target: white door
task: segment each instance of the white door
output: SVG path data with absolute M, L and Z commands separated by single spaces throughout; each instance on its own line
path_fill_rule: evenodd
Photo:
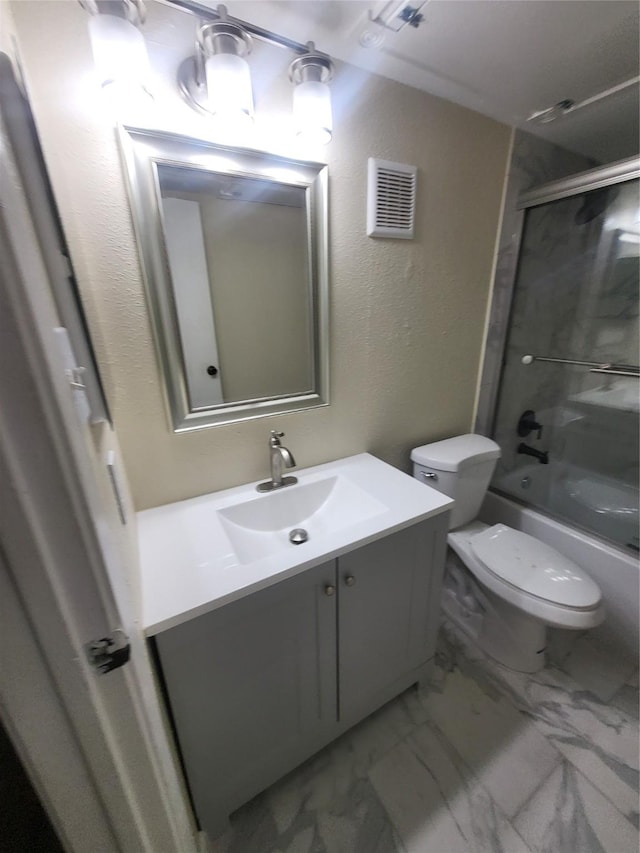
M 215 324 L 200 209 L 200 204 L 196 201 L 170 197 L 162 197 L 163 225 L 173 288 L 173 294 L 180 331 L 180 337 L 191 409 L 205 408 L 224 403 L 222 380 L 215 328 Z
M 164 727 L 144 639 L 138 624 L 127 563 L 135 558 L 134 516 L 122 491 L 123 506 L 118 508 L 105 464 L 118 449 L 109 423 L 90 424 L 84 391 L 71 385 L 82 381 L 82 374 L 69 375 L 59 341 L 60 317 L 52 296 L 50 275 L 38 240 L 4 112 L 7 78 L 1 76 L 0 149 L 0 578 L 2 598 L 2 643 L 0 673 L 0 714 L 63 843 L 73 853 L 189 853 L 196 850 L 195 833 Z M 103 676 L 90 665 L 85 645 L 118 629 L 130 638 L 131 662 Z

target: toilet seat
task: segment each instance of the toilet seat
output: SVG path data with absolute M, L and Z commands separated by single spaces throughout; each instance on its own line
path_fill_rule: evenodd
M 553 627 L 577 629 L 587 629 L 600 624 L 605 616 L 600 591 L 596 584 L 575 564 L 563 557 L 558 552 L 529 536 L 504 525 L 489 526 L 481 522 L 475 521 L 449 533 L 447 541 L 480 584 L 495 595 L 524 612 Z M 555 593 L 550 590 L 572 585 L 572 581 L 550 581 L 536 586 L 535 575 L 543 574 L 529 565 L 529 589 L 520 587 L 518 583 L 518 572 L 509 564 L 524 563 L 525 568 L 522 574 L 526 576 L 527 561 L 522 559 L 522 554 L 531 554 L 529 539 L 534 541 L 534 553 L 538 553 L 538 546 L 544 546 L 553 556 L 555 566 L 565 561 L 570 564 L 572 573 L 585 580 L 581 588 L 588 593 L 581 599 L 578 595 L 572 599 L 566 591 Z M 514 560 L 514 552 L 507 549 L 507 543 L 515 541 L 521 555 L 520 561 Z M 483 552 L 489 565 L 477 554 L 475 546 L 477 539 L 478 551 Z M 491 535 L 506 531 L 492 541 L 496 544 L 491 548 Z
M 471 538 L 471 547 L 475 555 L 490 573 L 524 593 L 554 604 L 577 610 L 592 610 L 600 604 L 601 594 L 597 585 L 578 565 L 538 539 L 502 524 L 496 524 Z

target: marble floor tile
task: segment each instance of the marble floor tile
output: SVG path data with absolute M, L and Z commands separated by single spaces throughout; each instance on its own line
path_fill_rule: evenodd
M 376 748 L 370 752 L 373 720 L 369 719 L 292 772 L 231 815 L 231 830 L 212 844 L 212 853 L 402 853 L 394 828 L 371 784 L 365 777 L 370 765 L 369 756 L 383 755 L 380 738 L 374 739 Z M 393 724 L 403 715 L 402 702 L 397 699 L 385 714 L 381 714 L 375 726 L 382 726 L 385 720 L 389 729 L 387 745 L 391 746 L 399 740 Z
M 403 853 L 394 828 L 370 783 L 360 778 L 339 799 L 316 809 L 317 804 L 303 797 L 299 802 L 299 809 L 285 829 L 278 829 L 271 807 L 271 791 L 257 797 L 231 816 L 231 830 L 211 844 L 211 853 Z
M 406 850 L 431 851 L 462 849 L 474 853 L 526 853 L 529 849 L 483 786 L 459 757 L 452 747 L 435 728 L 426 724 L 421 726 L 371 770 L 370 777 L 381 801 L 389 812 Z M 409 797 L 400 793 L 407 784 L 411 787 Z M 415 815 L 410 815 L 412 802 L 414 806 Z
M 590 744 L 636 771 L 638 770 L 638 752 L 637 723 L 620 709 L 608 703 L 603 703 L 590 694 L 580 689 L 573 680 L 560 671 L 549 669 L 528 677 L 516 673 L 502 672 L 499 676 L 502 682 L 513 690 L 519 701 L 523 702 L 535 718 L 584 739 Z
M 562 663 L 561 669 L 571 676 L 575 681 L 603 702 L 609 702 L 617 691 L 624 685 L 635 670 L 634 664 L 597 644 L 587 633 L 579 638 L 567 656 Z
M 615 707 L 620 709 L 631 717 L 637 720 L 640 716 L 640 712 L 638 691 L 638 687 L 631 684 L 624 684 L 614 695 L 611 700 L 611 704 Z
M 640 708 L 639 685 L 638 679 L 639 672 L 637 667 L 628 678 L 626 682 L 614 695 L 611 700 L 611 704 L 623 711 L 636 720 L 640 717 Z
M 451 853 L 468 853 L 469 841 L 451 811 L 434 775 L 416 755 L 407 743 L 401 743 L 377 763 L 370 772 L 370 778 L 380 800 L 390 817 L 401 840 L 403 853 L 422 853 L 429 850 Z
M 535 793 L 513 822 L 534 853 L 614 853 L 637 853 L 639 839 L 637 829 L 619 813 L 612 804 L 577 771 L 568 762 L 564 762 Z
M 637 719 L 612 704 L 600 701 L 567 674 L 552 667 L 532 675 L 513 672 L 489 660 L 475 649 L 467 650 L 463 637 L 444 631 L 445 654 L 449 665 L 457 666 L 476 681 L 480 688 L 491 695 L 497 691 L 503 693 L 513 705 L 526 713 L 543 736 L 579 770 L 635 824 L 638 820 L 638 796 L 639 788 L 638 765 L 639 741 Z
M 569 762 L 578 770 L 627 817 L 633 822 L 637 823 L 639 803 L 638 801 L 637 774 L 629 773 L 626 767 L 618 762 L 613 763 L 609 757 L 593 749 L 586 740 L 566 736 L 563 732 L 541 724 L 540 729 Z
M 443 692 L 428 691 L 424 696 L 424 708 L 430 718 L 478 778 L 507 817 L 514 815 L 531 794 L 561 760 L 560 754 L 548 742 L 528 717 L 515 708 L 505 697 L 496 692 L 491 696 L 471 677 L 457 670 L 448 674 Z M 515 773 L 514 768 L 527 767 L 527 773 Z

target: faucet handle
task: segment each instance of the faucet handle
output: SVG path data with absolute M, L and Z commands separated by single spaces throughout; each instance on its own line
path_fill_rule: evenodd
M 272 446 L 280 445 L 280 438 L 284 437 L 284 432 L 273 429 L 270 432 L 270 437 L 269 441 Z
M 536 420 L 535 412 L 532 410 L 526 410 L 521 416 L 518 422 L 517 429 L 517 434 L 522 437 L 526 437 L 533 431 L 537 431 L 537 439 L 540 440 L 542 435 L 543 425 Z

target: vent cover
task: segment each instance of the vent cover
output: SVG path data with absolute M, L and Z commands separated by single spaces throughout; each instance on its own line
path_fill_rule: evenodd
M 368 158 L 367 236 L 410 239 L 414 237 L 414 223 L 417 167 L 378 159 Z

